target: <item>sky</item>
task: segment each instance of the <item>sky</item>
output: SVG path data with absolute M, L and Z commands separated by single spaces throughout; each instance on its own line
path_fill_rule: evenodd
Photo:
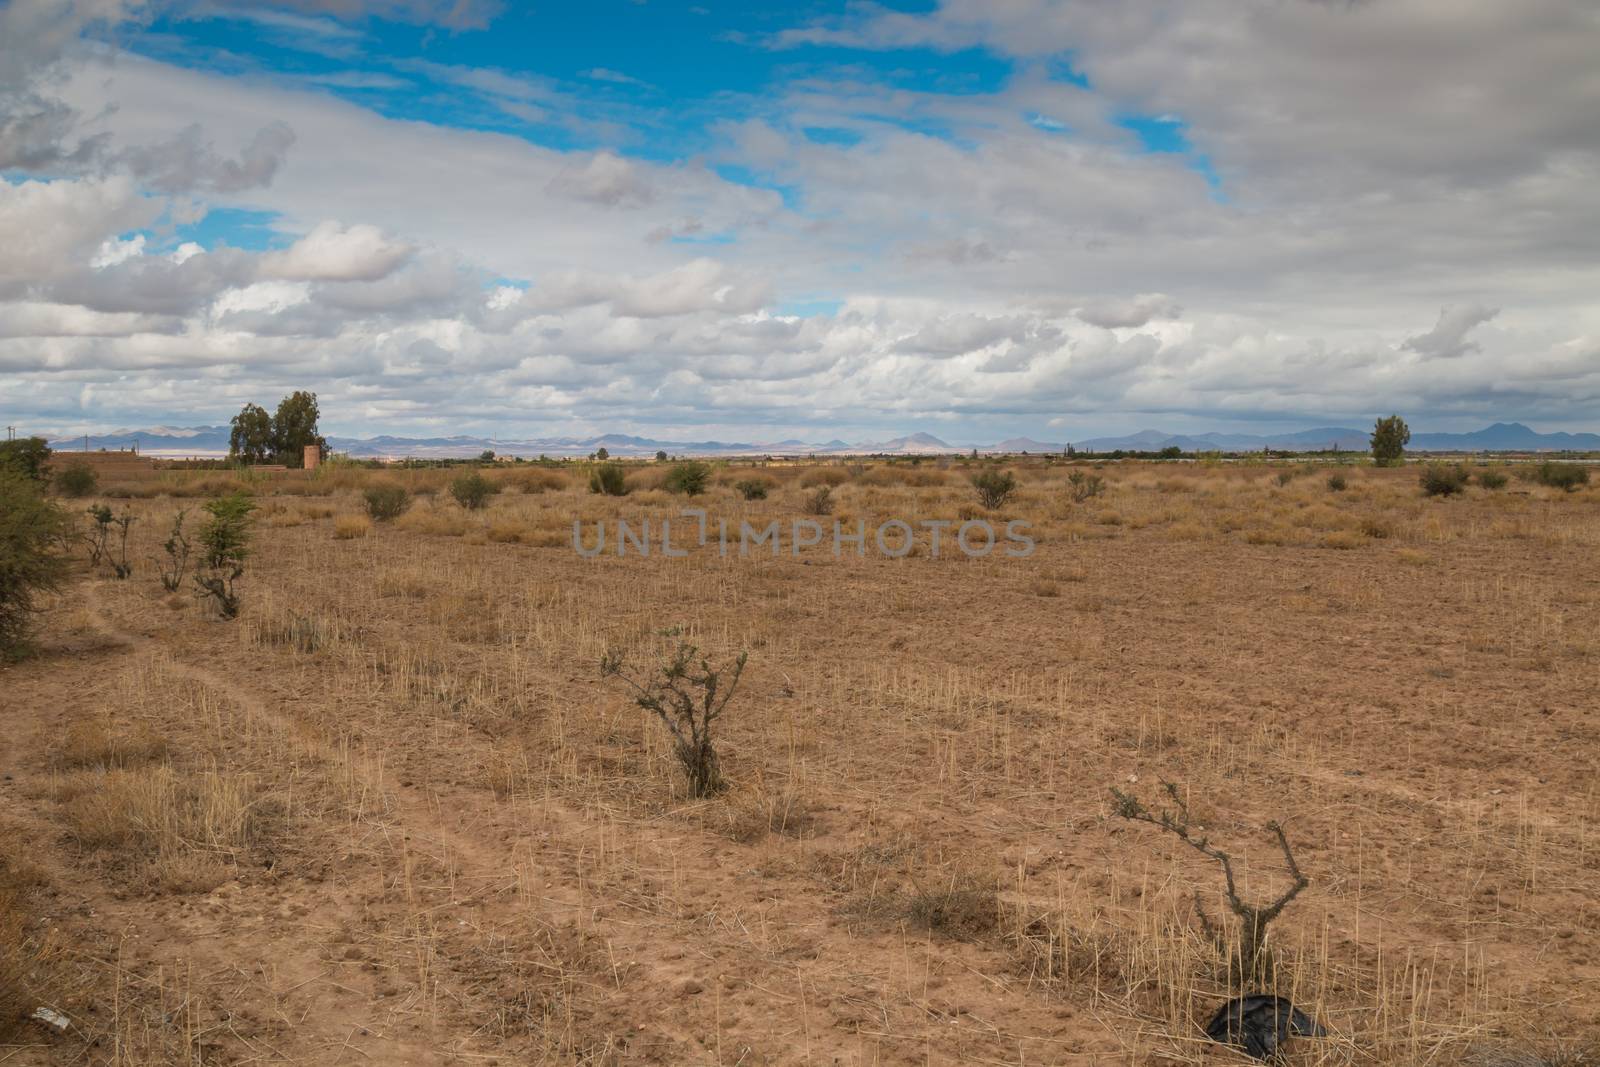
M 301 388 L 319 393 L 325 433 L 530 436 L 616 432 L 686 440 L 875 439 L 921 430 L 955 441 L 1070 440 L 1148 428 L 1261 432 L 1349 424 L 1397 411 L 1422 430 L 1457 430 L 1517 419 L 1543 430 L 1600 430 L 1600 6 L 1589 0 L 1010 0 L 915 2 L 596 0 L 522 4 L 492 0 L 0 0 L 0 421 L 30 433 L 212 424 Z

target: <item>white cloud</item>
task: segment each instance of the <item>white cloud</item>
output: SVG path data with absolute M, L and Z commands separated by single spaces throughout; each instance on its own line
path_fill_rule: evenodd
M 286 250 L 268 254 L 262 258 L 262 269 L 270 277 L 298 281 L 375 281 L 386 277 L 404 262 L 414 251 L 413 246 L 387 237 L 378 227 L 362 224 L 345 226 L 333 220 L 325 220 Z
M 1499 314 L 1499 309 L 1474 303 L 1443 308 L 1433 329 L 1426 333 L 1407 338 L 1402 347 L 1427 357 L 1456 357 L 1479 350 L 1479 345 L 1466 339 L 1466 335 L 1478 326 L 1492 319 Z
M 864 46 L 986 47 L 1017 60 L 1019 74 L 995 91 L 945 94 L 907 89 L 858 71 L 811 70 L 708 133 L 707 155 L 664 165 L 614 149 L 564 152 L 499 134 L 391 119 L 289 81 L 230 78 L 123 55 L 30 61 L 19 85 L 29 105 L 0 109 L 0 145 L 59 162 L 80 151 L 85 176 L 0 184 L 0 292 L 0 373 L 25 412 L 172 411 L 201 395 L 211 415 L 283 388 L 317 387 L 332 420 L 530 429 L 557 423 L 628 429 L 644 418 L 710 427 L 801 426 L 820 415 L 856 425 L 994 425 L 1012 431 L 1162 417 L 1360 419 L 1376 409 L 1405 411 L 1412 421 L 1509 417 L 1587 423 L 1600 400 L 1600 270 L 1593 257 L 1600 206 L 1600 109 L 1590 76 L 1596 28 L 1557 0 L 1514 12 L 1486 1 L 1325 4 L 1198 0 L 1141 7 L 949 0 L 927 15 L 874 10 L 794 35 Z M 586 144 L 609 143 L 610 126 L 584 125 L 568 91 L 538 78 L 417 63 L 407 75 L 460 87 L 486 108 L 583 130 Z M 172 246 L 169 225 L 197 221 L 208 203 L 277 214 L 275 229 L 303 236 L 278 252 Z M 1182 154 L 1142 154 L 1118 115 L 1173 114 L 1220 177 L 1220 188 Z M 1069 47 L 1090 88 L 1049 78 L 1040 59 Z M 793 195 L 721 180 L 719 163 L 770 176 Z M 54 32 L 59 57 L 93 8 L 84 5 Z M 305 2 L 302 12 L 343 18 L 355 9 Z M 845 129 L 852 137 L 818 144 L 803 129 Z M 411 3 L 385 9 L 421 19 Z
M 1181 308 L 1171 298 L 1159 293 L 1140 294 L 1130 299 L 1100 299 L 1078 308 L 1074 314 L 1084 322 L 1107 329 L 1143 327 L 1155 319 L 1175 319 L 1181 316 Z

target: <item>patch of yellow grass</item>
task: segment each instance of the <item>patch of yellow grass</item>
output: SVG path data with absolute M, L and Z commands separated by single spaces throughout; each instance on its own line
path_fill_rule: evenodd
M 364 538 L 371 532 L 373 524 L 370 518 L 364 515 L 354 514 L 346 514 L 336 517 L 334 524 L 334 538 L 341 540 Z

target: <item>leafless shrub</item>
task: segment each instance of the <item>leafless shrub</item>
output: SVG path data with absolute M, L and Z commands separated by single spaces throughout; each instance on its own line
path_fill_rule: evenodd
M 624 673 L 622 652 L 609 652 L 601 658 L 601 678 L 618 678 L 632 690 L 635 702 L 658 719 L 672 736 L 675 753 L 688 779 L 690 795 L 698 799 L 722 792 L 726 785 L 712 738 L 712 724 L 721 717 L 736 690 L 749 654 L 741 652 L 730 669 L 715 671 L 694 646 L 682 644 L 670 660 L 639 682 Z
M 1228 961 L 1230 978 L 1241 984 L 1270 977 L 1272 961 L 1266 946 L 1268 927 L 1310 882 L 1299 868 L 1281 825 L 1274 821 L 1267 824 L 1267 828 L 1274 836 L 1284 856 L 1292 882 L 1289 888 L 1267 905 L 1246 904 L 1238 894 L 1232 857 L 1204 836 L 1197 836 L 1192 832 L 1188 807 L 1174 782 L 1163 782 L 1163 788 L 1174 807 L 1152 813 L 1138 798 L 1114 788 L 1115 813 L 1122 818 L 1148 823 L 1169 832 L 1200 853 L 1214 860 L 1221 866 L 1225 881 L 1225 902 L 1240 923 L 1236 937 L 1231 944 L 1222 926 L 1211 919 L 1197 899 L 1195 905 L 1202 927 Z

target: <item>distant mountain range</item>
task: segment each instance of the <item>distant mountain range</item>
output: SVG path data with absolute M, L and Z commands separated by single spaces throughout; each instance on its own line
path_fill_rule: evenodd
M 1047 453 L 1064 451 L 1067 444 L 1016 437 L 988 445 L 953 445 L 925 432 L 882 441 L 849 443 L 836 439 L 818 443 L 794 439 L 772 442 L 675 441 L 617 434 L 583 437 L 511 439 L 471 436 L 427 437 L 379 436 L 364 438 L 330 436 L 330 447 L 356 457 L 464 458 L 490 451 L 503 456 L 586 456 L 604 447 L 613 456 L 652 456 L 661 450 L 675 456 L 892 454 L 915 455 L 959 454 L 975 448 L 981 453 Z M 1346 451 L 1366 451 L 1369 432 L 1346 427 L 1325 427 L 1291 433 L 1267 435 L 1211 433 L 1184 436 L 1151 429 L 1125 436 L 1071 441 L 1078 452 L 1153 451 L 1176 446 L 1185 451 L 1316 451 L 1335 448 Z M 1471 433 L 1414 433 L 1409 448 L 1418 451 L 1600 451 L 1600 434 L 1540 433 L 1520 423 L 1498 423 Z M 230 429 L 224 425 L 181 428 L 160 427 L 52 440 L 51 447 L 60 450 L 138 448 L 149 455 L 207 457 L 227 454 Z

